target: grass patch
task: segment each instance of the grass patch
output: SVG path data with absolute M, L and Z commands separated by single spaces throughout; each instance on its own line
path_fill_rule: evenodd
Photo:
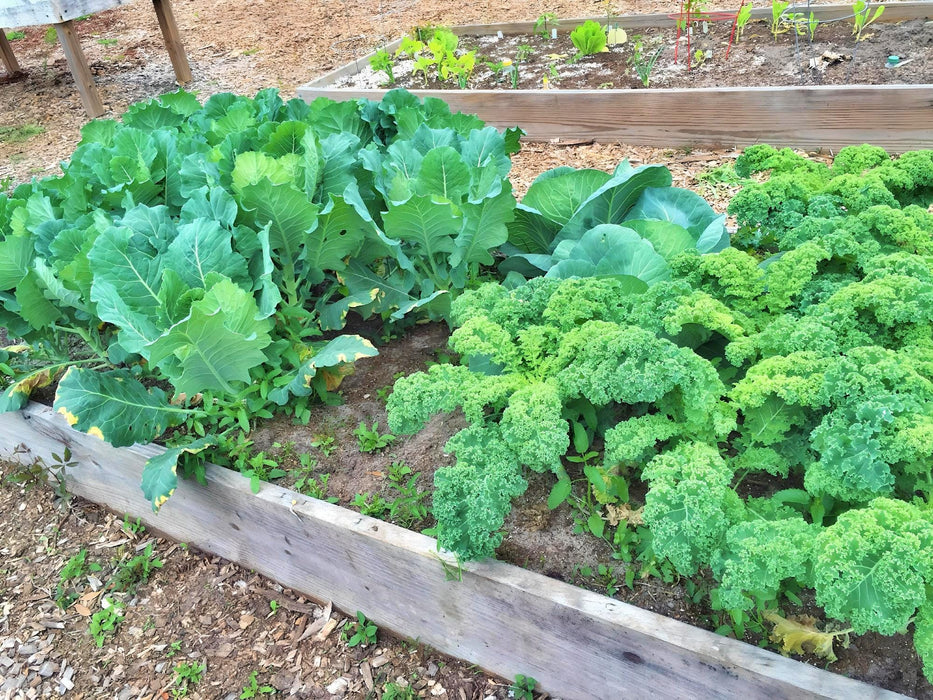
M 25 38 L 25 32 L 17 30 L 13 31 L 6 32 L 5 36 L 8 41 L 13 41 L 20 40 Z
M 45 128 L 37 124 L 27 123 L 26 124 L 11 126 L 0 126 L 0 143 L 19 143 L 24 142 L 37 135 L 45 133 Z

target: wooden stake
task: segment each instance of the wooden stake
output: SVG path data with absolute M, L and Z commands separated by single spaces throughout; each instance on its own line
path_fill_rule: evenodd
M 153 4 L 176 77 L 178 84 L 183 85 L 192 80 L 192 75 L 186 54 L 174 16 L 170 0 L 153 0 Z
M 4 31 L 0 27 L 0 55 L 8 73 L 12 76 L 19 74 L 21 70 L 13 51 Z
M 54 25 L 76 84 L 84 106 L 90 117 L 95 118 L 103 115 L 105 111 L 91 73 L 89 66 L 78 39 L 73 29 L 73 22 L 70 20 Z

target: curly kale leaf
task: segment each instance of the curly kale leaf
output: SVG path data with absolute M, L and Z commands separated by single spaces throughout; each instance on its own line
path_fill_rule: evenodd
M 746 610 L 776 597 L 782 583 L 787 579 L 806 580 L 810 556 L 817 528 L 791 511 L 778 519 L 756 519 L 736 524 L 726 532 L 724 549 L 713 558 L 713 571 L 720 584 L 717 594 L 719 607 L 728 610 L 739 609 Z
M 549 470 L 558 472 L 561 468 L 561 457 L 566 453 L 570 443 L 568 422 L 562 418 L 562 403 L 555 383 L 551 381 L 532 384 L 519 389 L 510 397 L 509 404 L 504 411 L 500 424 L 502 438 L 512 450 L 521 464 L 539 472 Z
M 921 607 L 915 620 L 914 644 L 923 665 L 923 670 L 927 680 L 933 683 L 933 586 L 928 586 L 927 600 Z
M 848 620 L 857 634 L 872 630 L 888 635 L 903 631 L 918 607 L 926 602 L 925 584 L 930 582 L 933 575 L 933 559 L 929 556 L 933 542 L 933 524 L 928 513 L 907 502 L 878 498 L 865 507 L 844 512 L 835 523 L 817 534 L 813 549 L 814 585 L 818 604 L 824 607 L 827 614 L 841 620 Z
M 607 467 L 619 464 L 640 464 L 655 456 L 658 444 L 664 442 L 682 433 L 683 427 L 666 415 L 657 413 L 634 417 L 620 422 L 615 426 L 605 432 L 604 460 Z
M 833 174 L 850 174 L 859 175 L 867 169 L 874 168 L 890 161 L 890 155 L 882 148 L 866 144 L 855 146 L 849 146 L 841 148 L 833 160 L 832 169 Z
M 438 469 L 435 473 L 432 511 L 437 521 L 437 538 L 440 546 L 456 553 L 464 559 L 479 559 L 493 556 L 502 539 L 501 529 L 505 518 L 510 511 L 512 499 L 524 493 L 528 484 L 521 476 L 519 463 L 514 453 L 507 445 L 496 425 L 475 424 L 461 431 L 447 442 L 446 450 L 457 455 L 457 465 Z
M 691 575 L 710 561 L 713 554 L 720 549 L 728 527 L 741 517 L 743 506 L 739 498 L 730 486 L 732 472 L 716 450 L 707 444 L 693 442 L 680 444 L 651 460 L 641 475 L 650 485 L 645 501 L 643 518 L 651 533 L 652 543 L 655 553 L 670 560 L 681 575 Z

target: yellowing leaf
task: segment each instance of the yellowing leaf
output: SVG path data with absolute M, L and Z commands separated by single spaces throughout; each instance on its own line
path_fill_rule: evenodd
M 622 27 L 613 27 L 607 33 L 607 43 L 611 46 L 625 43 L 627 40 L 627 33 Z
M 850 630 L 846 630 L 835 632 L 822 632 L 817 629 L 813 618 L 806 618 L 799 622 L 792 620 L 786 619 L 775 613 L 765 613 L 764 617 L 775 625 L 770 636 L 772 641 L 781 643 L 783 652 L 797 654 L 811 653 L 832 662 L 838 660 L 833 650 L 834 637 L 847 635 Z

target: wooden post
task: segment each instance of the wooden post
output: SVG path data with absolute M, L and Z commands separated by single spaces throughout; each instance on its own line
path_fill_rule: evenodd
M 78 39 L 73 29 L 73 22 L 70 20 L 54 25 L 85 108 L 91 119 L 103 115 L 105 111 L 91 73 L 89 66 Z
M 174 16 L 170 0 L 153 0 L 153 4 L 176 77 L 178 84 L 183 85 L 192 80 L 192 75 L 186 54 Z
M 21 72 L 20 67 L 13 53 L 12 48 L 7 38 L 4 30 L 0 27 L 0 55 L 8 73 L 13 77 Z

